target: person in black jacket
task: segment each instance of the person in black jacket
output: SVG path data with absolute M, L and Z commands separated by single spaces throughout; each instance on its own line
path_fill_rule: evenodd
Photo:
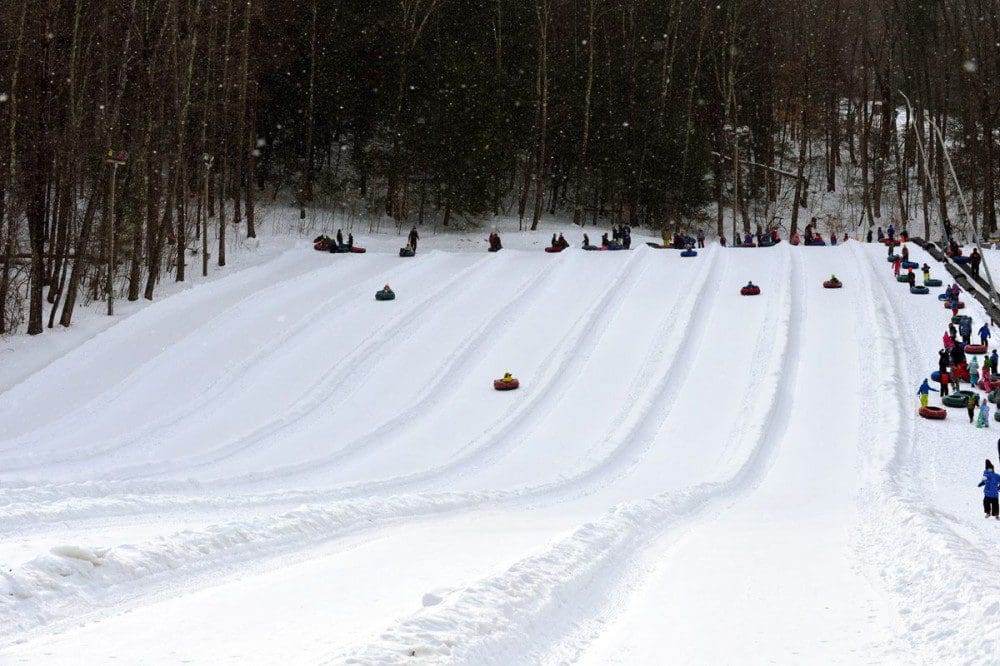
M 977 248 L 972 251 L 969 257 L 969 264 L 971 271 L 975 276 L 979 277 L 979 271 L 980 265 L 982 258 Z
M 336 235 L 336 239 L 338 247 L 343 245 L 343 237 L 342 230 L 338 228 Z
M 409 233 L 408 240 L 408 244 L 413 250 L 415 253 L 417 246 L 419 239 L 419 235 L 414 225 Z

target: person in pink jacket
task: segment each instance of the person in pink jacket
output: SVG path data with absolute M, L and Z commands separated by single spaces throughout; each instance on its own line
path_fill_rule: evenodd
M 943 345 L 946 350 L 951 350 L 954 346 L 954 340 L 947 331 L 943 336 Z

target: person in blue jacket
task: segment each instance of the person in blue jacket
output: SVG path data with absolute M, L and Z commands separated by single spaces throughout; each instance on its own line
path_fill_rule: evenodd
M 919 396 L 921 406 L 924 407 L 928 406 L 929 391 L 938 392 L 937 390 L 930 387 L 927 378 L 925 378 L 919 388 L 917 392 Z
M 997 373 L 998 363 L 1000 363 L 1000 355 L 998 355 L 998 352 L 995 348 L 990 357 L 990 365 L 991 373 Z
M 978 334 L 980 338 L 982 345 L 986 346 L 991 335 L 988 323 L 984 323 L 984 325 L 979 329 Z
M 996 474 L 993 468 L 991 461 L 987 459 L 985 463 L 985 468 L 982 479 L 978 486 L 984 489 L 983 505 L 986 518 L 993 517 L 1000 521 L 1000 502 L 998 502 L 998 495 L 1000 495 L 1000 475 Z
M 893 225 L 891 224 L 890 224 L 887 229 L 887 233 L 890 244 L 894 239 L 895 233 L 895 229 Z

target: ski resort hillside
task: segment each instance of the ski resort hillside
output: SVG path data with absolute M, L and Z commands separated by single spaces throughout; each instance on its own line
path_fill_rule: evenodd
M 498 235 L 487 253 L 486 233 L 423 238 L 411 257 L 400 256 L 398 240 L 352 237 L 350 245 L 279 241 L 234 270 L 92 326 L 49 334 L 50 347 L 0 351 L 0 663 L 400 664 L 941 663 L 993 664 L 1000 661 L 1000 523 L 989 514 L 990 462 L 998 464 L 997 387 L 983 369 L 1000 331 L 993 328 L 984 353 L 974 346 L 988 317 L 980 302 L 962 288 L 960 306 L 937 298 L 955 282 L 931 246 L 850 240 L 827 246 L 722 247 L 713 240 L 684 254 L 637 233 L 627 249 L 593 236 L 589 252 L 569 228 Z M 954 375 L 964 398 L 944 400 L 940 369 Z M 546 253 L 552 231 L 564 231 L 569 247 Z M 985 264 L 1000 272 L 1000 252 L 986 249 Z M 973 339 L 962 339 L 962 316 L 969 316 Z M 888 261 L 905 248 L 907 263 Z

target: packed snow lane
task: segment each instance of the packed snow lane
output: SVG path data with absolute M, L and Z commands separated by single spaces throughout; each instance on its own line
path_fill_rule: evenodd
M 730 662 L 739 654 L 753 653 L 753 661 L 763 663 L 802 659 L 852 663 L 874 653 L 874 646 L 893 634 L 885 596 L 856 570 L 860 556 L 851 545 L 860 510 L 857 503 L 861 447 L 866 446 L 859 419 L 859 402 L 870 397 L 860 379 L 859 364 L 871 362 L 863 342 L 867 333 L 857 314 L 866 289 L 864 270 L 846 247 L 804 249 L 807 304 L 793 316 L 802 317 L 800 364 L 785 378 L 778 399 L 790 402 L 788 423 L 773 461 L 757 488 L 702 522 L 675 543 L 663 539 L 664 551 L 651 547 L 646 564 L 655 572 L 586 655 L 585 663 L 655 663 L 664 643 L 670 644 L 672 658 L 682 662 Z M 835 272 L 845 285 L 842 290 L 825 290 L 821 283 Z

